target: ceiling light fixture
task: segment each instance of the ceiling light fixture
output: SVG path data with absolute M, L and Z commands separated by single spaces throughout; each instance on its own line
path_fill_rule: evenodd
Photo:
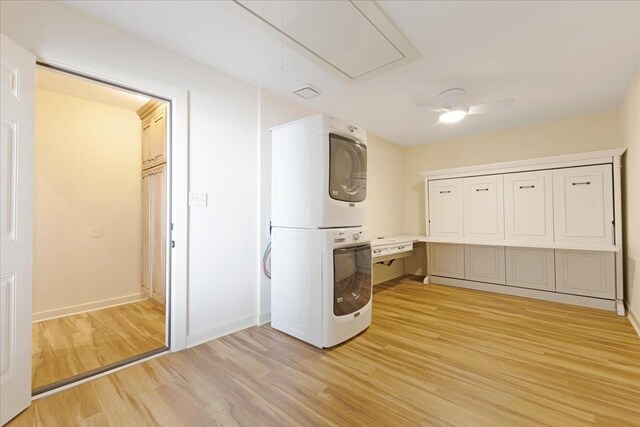
M 439 117 L 439 121 L 445 123 L 455 123 L 460 121 L 465 118 L 468 112 L 466 108 L 458 108 L 454 109 L 451 109 L 447 111 L 442 113 Z

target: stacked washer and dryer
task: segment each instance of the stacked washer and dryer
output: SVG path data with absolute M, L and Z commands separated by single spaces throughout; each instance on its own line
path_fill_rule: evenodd
M 321 348 L 331 347 L 345 341 L 366 329 L 371 324 L 372 290 L 372 263 L 369 229 L 363 225 L 365 216 L 367 179 L 367 144 L 365 131 L 344 121 L 325 115 L 318 115 L 272 128 L 272 243 L 271 266 L 271 324 L 274 328 Z

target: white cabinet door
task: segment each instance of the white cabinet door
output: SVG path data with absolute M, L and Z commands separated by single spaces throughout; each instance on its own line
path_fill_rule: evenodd
M 510 241 L 553 241 L 553 218 L 552 171 L 537 171 L 535 172 L 516 173 L 504 175 L 504 206 L 505 240 Z
M 579 251 L 568 250 L 556 250 L 556 292 L 610 299 L 615 299 L 615 285 L 614 252 Z
M 559 169 L 553 171 L 555 241 L 563 242 L 613 243 L 613 219 L 612 170 L 610 164 L 593 166 Z
M 431 275 L 463 279 L 464 277 L 464 245 L 453 244 L 429 243 L 429 255 L 430 273 Z
M 465 239 L 474 240 L 489 240 L 496 241 L 504 239 L 503 175 L 490 175 L 486 176 L 467 178 L 463 178 L 464 220 L 464 235 Z
M 555 282 L 554 249 L 534 248 L 506 247 L 506 284 L 512 286 L 551 291 L 555 291 L 556 286 Z
M 433 237 L 456 239 L 463 239 L 463 212 L 462 179 L 448 179 L 446 180 L 437 180 L 428 182 L 429 221 L 428 225 L 429 235 Z
M 465 273 L 464 277 L 468 280 L 498 284 L 505 284 L 505 247 L 497 246 L 465 245 Z

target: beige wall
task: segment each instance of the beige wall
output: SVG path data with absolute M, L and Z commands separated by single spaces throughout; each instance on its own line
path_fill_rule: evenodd
M 34 242 L 33 309 L 35 318 L 46 318 L 60 310 L 94 303 L 107 300 L 140 294 L 141 244 L 140 121 L 135 112 L 40 89 L 36 92 L 35 147 Z M 96 239 L 89 234 L 93 226 L 102 230 L 102 236 Z
M 524 159 L 581 152 L 595 151 L 619 147 L 623 146 L 618 112 L 614 111 L 583 116 L 479 135 L 418 146 L 406 150 L 405 161 L 405 232 L 425 234 L 424 186 L 420 172 L 430 170 Z
M 630 85 L 623 105 L 620 112 L 623 143 L 627 148 L 624 164 L 624 217 L 623 221 L 625 225 L 625 268 L 626 300 L 636 319 L 640 319 L 640 188 L 640 72 Z

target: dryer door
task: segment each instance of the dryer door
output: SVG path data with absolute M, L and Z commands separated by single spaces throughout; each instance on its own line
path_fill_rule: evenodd
M 372 280 L 371 249 L 371 245 L 362 245 L 362 246 L 334 249 L 334 299 L 333 308 L 335 316 L 341 316 L 353 313 L 361 309 L 370 301 L 372 292 Z
M 366 198 L 367 153 L 367 146 L 361 143 L 335 134 L 329 134 L 330 149 L 329 194 L 332 199 L 348 202 L 363 202 Z

